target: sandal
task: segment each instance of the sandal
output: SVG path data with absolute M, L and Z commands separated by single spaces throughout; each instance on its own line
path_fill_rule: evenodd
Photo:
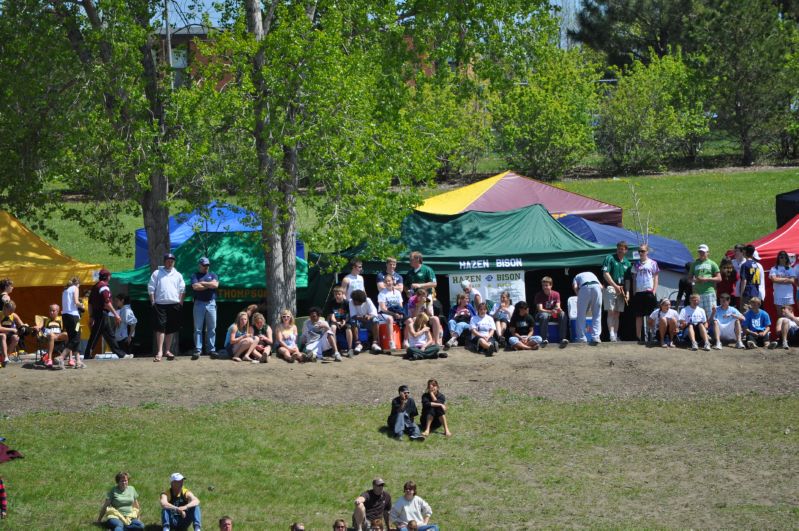
M 661 346 L 663 348 L 668 348 L 669 346 L 669 345 L 665 343 L 661 343 L 660 347 Z
M 84 363 L 80 362 L 74 366 L 74 369 L 85 369 L 86 367 L 86 365 Z
M 175 359 L 175 355 L 173 353 L 169 352 L 167 352 L 166 355 L 166 357 L 168 361 L 172 361 Z
M 161 362 L 162 358 L 162 355 L 159 354 L 154 357 L 153 362 Z
M 231 357 L 232 361 L 236 362 L 240 362 L 242 361 L 241 358 L 237 357 Z

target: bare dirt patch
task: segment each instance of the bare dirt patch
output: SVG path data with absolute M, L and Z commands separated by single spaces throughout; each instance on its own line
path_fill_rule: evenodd
M 455 347 L 447 359 L 417 362 L 403 360 L 399 352 L 391 356 L 364 354 L 340 363 L 290 364 L 275 360 L 259 365 L 204 358 L 195 362 L 184 356 L 172 362 L 153 363 L 151 358 L 112 361 L 90 360 L 86 370 L 45 371 L 29 369 L 13 363 L 0 371 L 0 386 L 3 392 L 2 414 L 15 416 L 33 411 L 75 411 L 104 407 L 136 406 L 151 403 L 190 407 L 239 399 L 262 399 L 301 404 L 383 404 L 396 394 L 397 385 L 407 383 L 415 394 L 421 393 L 427 378 L 436 377 L 449 397 L 491 401 L 501 392 L 568 402 L 605 398 L 649 397 L 663 399 L 754 394 L 773 396 L 796 394 L 799 389 L 799 353 L 797 349 L 740 351 L 726 348 L 722 351 L 694 352 L 678 349 L 647 348 L 623 343 L 593 347 L 573 345 L 561 350 L 554 345 L 536 352 L 501 352 L 491 359 Z

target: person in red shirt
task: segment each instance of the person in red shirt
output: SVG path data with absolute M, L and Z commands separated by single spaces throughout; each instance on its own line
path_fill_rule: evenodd
M 560 344 L 562 348 L 568 345 L 568 317 L 561 307 L 561 301 L 560 294 L 556 291 L 552 289 L 553 282 L 551 277 L 546 276 L 541 279 L 542 290 L 534 297 L 534 303 L 536 310 L 536 320 L 540 329 L 540 335 L 543 340 L 541 346 L 544 347 L 548 344 L 548 325 L 549 321 L 554 321 L 559 323 Z

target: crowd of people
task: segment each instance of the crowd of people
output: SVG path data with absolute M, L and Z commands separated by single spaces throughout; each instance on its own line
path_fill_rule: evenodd
M 430 505 L 418 495 L 416 482 L 408 481 L 403 485 L 403 494 L 395 503 L 385 487 L 386 483 L 381 477 L 375 477 L 372 482 L 372 487 L 356 497 L 350 524 L 340 517 L 331 524 L 334 531 L 381 531 L 385 530 L 406 531 L 438 531 L 438 525 L 430 522 L 433 513 Z M 118 531 L 136 531 L 146 529 L 142 519 L 142 508 L 136 488 L 130 484 L 130 475 L 125 471 L 115 474 L 115 484 L 106 494 L 98 514 L 97 523 L 107 529 Z M 185 477 L 177 471 L 169 477 L 169 486 L 159 494 L 160 524 L 163 531 L 201 531 L 203 524 L 199 498 L 184 485 Z M 218 521 L 219 531 L 233 531 L 235 521 L 229 516 L 222 516 Z M 299 521 L 289 525 L 290 531 L 305 531 L 305 525 Z

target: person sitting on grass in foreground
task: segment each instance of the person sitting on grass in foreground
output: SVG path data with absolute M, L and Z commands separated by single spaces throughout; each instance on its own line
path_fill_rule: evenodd
M 689 301 L 689 306 L 683 308 L 679 314 L 679 330 L 678 337 L 684 342 L 690 342 L 692 352 L 698 349 L 698 341 L 700 338 L 703 342 L 703 350 L 710 351 L 710 346 L 707 333 L 708 325 L 707 317 L 704 310 L 699 306 L 700 298 L 700 294 L 691 294 Z
M 236 320 L 228 329 L 225 341 L 225 348 L 228 354 L 234 362 L 248 361 L 258 363 L 262 355 L 256 351 L 257 342 L 249 332 L 249 325 L 246 312 L 241 311 L 237 316 Z
M 228 516 L 223 516 L 218 520 L 219 527 L 219 531 L 233 531 L 233 519 Z
M 287 363 L 301 362 L 303 358 L 297 344 L 298 334 L 297 328 L 294 322 L 294 317 L 290 310 L 286 309 L 281 312 L 280 322 L 276 328 L 276 336 L 278 347 L 278 356 L 282 357 Z
M 511 348 L 515 350 L 538 350 L 540 343 L 544 340 L 539 336 L 533 335 L 534 327 L 534 318 L 530 315 L 528 302 L 520 301 L 515 305 L 515 309 L 510 321 L 508 342 Z
M 775 339 L 781 340 L 782 349 L 788 350 L 790 345 L 799 345 L 799 318 L 796 317 L 792 306 L 784 306 L 781 312 L 781 316 L 777 321 L 775 329 Z M 774 349 L 778 347 L 778 341 L 772 341 L 769 345 L 768 349 Z
M 436 379 L 429 379 L 427 383 L 427 391 L 421 396 L 422 404 L 421 424 L 424 428 L 421 434 L 425 437 L 429 436 L 431 429 L 434 430 L 441 426 L 445 427 L 444 428 L 446 438 L 452 435 L 448 427 L 446 413 L 447 411 L 446 398 L 440 390 Z
M 321 316 L 321 309 L 317 307 L 311 307 L 309 310 L 309 319 L 303 324 L 302 341 L 304 343 L 303 354 L 304 361 L 311 361 L 315 362 L 322 359 L 324 354 L 332 352 L 335 361 L 341 362 L 342 359 L 337 347 L 335 335 L 330 326 Z
M 756 346 L 760 347 L 764 347 L 769 344 L 770 336 L 770 327 L 771 323 L 769 314 L 761 309 L 762 300 L 758 297 L 751 297 L 748 302 L 750 306 L 749 310 L 744 314 L 744 328 L 743 332 L 745 336 L 747 349 L 752 349 Z
M 410 392 L 407 385 L 401 385 L 398 390 L 398 396 L 393 399 L 391 405 L 391 412 L 387 420 L 388 429 L 392 437 L 400 441 L 403 434 L 407 433 L 411 440 L 425 440 L 421 434 L 419 426 L 414 422 L 414 418 L 419 414 L 414 400 L 410 396 Z
M 457 294 L 456 303 L 450 310 L 448 323 L 450 334 L 450 338 L 447 343 L 447 347 L 454 347 L 458 345 L 459 337 L 470 329 L 470 324 L 472 319 L 477 313 L 473 306 L 468 301 L 468 296 L 463 293 Z M 464 336 L 468 339 L 469 335 Z
M 184 476 L 179 473 L 173 473 L 170 477 L 170 487 L 165 491 L 161 493 L 160 500 L 162 511 L 162 525 L 164 531 L 181 531 L 186 530 L 193 525 L 194 531 L 200 531 L 202 526 L 201 519 L 200 501 L 193 493 L 184 487 Z
M 134 487 L 129 484 L 129 475 L 125 472 L 120 472 L 115 476 L 116 486 L 108 492 L 99 513 L 97 520 L 103 527 L 117 531 L 145 530 L 145 525 L 139 520 L 140 506 L 138 499 L 138 493 Z
M 659 307 L 652 312 L 648 317 L 648 329 L 651 331 L 656 331 L 660 346 L 664 348 L 674 348 L 677 335 L 679 316 L 675 310 L 671 308 L 671 303 L 669 299 L 664 298 L 659 302 Z
M 485 302 L 481 302 L 477 308 L 477 316 L 472 317 L 470 324 L 471 340 L 469 345 L 476 353 L 483 353 L 488 357 L 492 356 L 497 350 L 497 344 L 494 336 L 496 331 L 493 318 L 487 315 L 487 306 Z
M 716 350 L 722 350 L 722 341 L 734 341 L 737 349 L 743 349 L 742 336 L 742 328 L 741 324 L 745 317 L 731 304 L 731 295 L 728 293 L 722 293 L 719 298 L 720 305 L 715 308 L 713 318 L 712 317 L 716 342 L 713 348 Z
M 392 504 L 391 496 L 385 489 L 385 483 L 382 478 L 378 477 L 373 479 L 371 489 L 363 492 L 355 501 L 355 508 L 353 514 L 353 526 L 355 531 L 369 531 L 369 523 L 382 518 L 387 522 Z
M 355 325 L 353 332 L 357 337 L 356 328 L 364 328 L 370 331 L 372 338 L 372 344 L 371 349 L 373 353 L 378 354 L 383 352 L 378 343 L 379 335 L 379 323 L 378 312 L 376 307 L 363 290 L 356 290 L 352 292 L 349 308 L 350 318 L 357 327 Z M 356 354 L 360 353 L 362 346 L 358 339 L 354 350 Z
M 261 355 L 260 361 L 267 364 L 272 351 L 272 347 L 274 342 L 272 328 L 266 322 L 264 315 L 259 312 L 255 312 L 252 317 L 249 332 L 256 342 L 255 351 Z
M 344 290 L 340 285 L 333 288 L 333 298 L 328 302 L 325 313 L 328 317 L 328 321 L 334 334 L 337 335 L 339 331 L 344 331 L 347 347 L 346 356 L 351 358 L 354 354 L 353 345 L 353 327 L 351 324 L 349 316 L 349 304 L 346 298 Z
M 432 510 L 429 504 L 423 499 L 417 495 L 417 489 L 416 484 L 412 481 L 407 481 L 404 486 L 404 496 L 397 500 L 391 510 L 390 516 L 391 522 L 395 524 L 398 531 L 409 531 L 409 523 L 413 521 L 417 523 L 419 531 L 438 531 L 439 527 L 435 524 L 429 524 L 430 517 L 432 516 Z

